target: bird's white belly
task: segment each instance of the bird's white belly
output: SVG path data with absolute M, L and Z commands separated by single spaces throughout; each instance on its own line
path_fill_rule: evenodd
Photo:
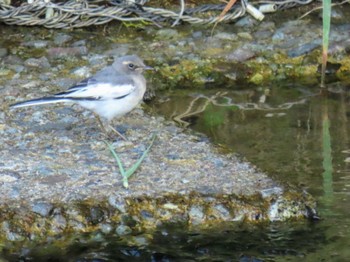
M 137 106 L 141 99 L 135 99 L 135 97 L 131 95 L 128 95 L 130 96 L 120 99 L 97 100 L 95 101 L 80 101 L 79 104 L 84 107 L 91 110 L 109 121 L 116 117 L 120 117 L 126 114 L 132 110 L 133 108 Z

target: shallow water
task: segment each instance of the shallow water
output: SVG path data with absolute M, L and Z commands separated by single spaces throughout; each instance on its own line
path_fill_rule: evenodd
M 245 248 L 244 255 L 252 255 L 265 261 L 296 261 L 303 257 L 304 261 L 348 261 L 350 255 L 350 215 L 349 202 L 350 198 L 349 141 L 349 112 L 348 108 L 349 98 L 347 87 L 337 84 L 331 86 L 332 92 L 321 94 L 319 88 L 308 88 L 291 84 L 283 86 L 229 91 L 225 90 L 210 90 L 200 93 L 196 91 L 182 91 L 162 96 L 156 104 L 154 110 L 165 115 L 181 124 L 208 135 L 213 142 L 235 152 L 269 174 L 278 181 L 302 188 L 313 194 L 319 204 L 318 209 L 321 220 L 315 223 L 305 223 L 301 229 L 299 225 L 270 225 L 257 231 L 249 231 L 241 243 Z M 263 236 L 271 236 L 268 242 Z M 219 245 L 224 250 L 225 244 Z M 214 240 L 213 247 L 218 244 Z

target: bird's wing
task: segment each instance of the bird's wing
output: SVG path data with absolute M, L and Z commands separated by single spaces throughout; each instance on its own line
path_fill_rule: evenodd
M 135 89 L 135 84 L 132 78 L 125 76 L 114 76 L 109 79 L 100 79 L 92 77 L 84 80 L 69 88 L 67 91 L 56 94 L 55 97 L 58 97 L 72 99 L 85 99 L 89 100 L 91 99 L 95 100 L 96 99 L 100 100 L 107 99 L 119 99 L 124 97 L 132 93 Z

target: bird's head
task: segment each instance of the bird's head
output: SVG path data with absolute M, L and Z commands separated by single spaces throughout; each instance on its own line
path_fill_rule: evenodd
M 153 68 L 145 65 L 144 63 L 138 56 L 134 55 L 127 55 L 129 56 L 125 56 L 117 58 L 113 64 L 113 66 L 118 72 L 128 74 L 142 74 L 144 70 L 153 70 Z

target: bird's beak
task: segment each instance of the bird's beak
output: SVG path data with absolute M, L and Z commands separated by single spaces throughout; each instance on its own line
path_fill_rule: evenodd
M 145 70 L 153 70 L 151 71 L 156 70 L 154 68 L 149 66 L 145 66 L 144 69 Z

